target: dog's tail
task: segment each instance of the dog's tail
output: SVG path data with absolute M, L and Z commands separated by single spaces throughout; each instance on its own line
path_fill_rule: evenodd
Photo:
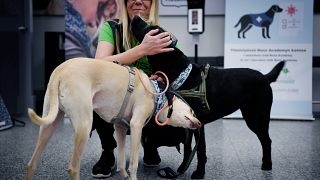
M 59 110 L 59 83 L 60 83 L 59 79 L 56 79 L 54 80 L 48 84 L 48 88 L 46 94 L 46 99 L 48 96 L 48 102 L 45 101 L 44 103 L 48 103 L 49 104 L 44 104 L 44 109 L 47 108 L 49 108 L 46 116 L 45 117 L 41 117 L 36 114 L 33 109 L 29 108 L 28 109 L 28 113 L 29 117 L 35 124 L 42 125 L 47 125 L 52 123 L 56 118 L 58 114 Z
M 271 83 L 276 81 L 279 75 L 285 64 L 285 61 L 282 61 L 277 64 L 276 65 L 269 73 L 265 74 L 265 76 L 268 80 Z
M 238 22 L 234 27 L 235 28 L 239 25 L 240 21 L 240 18 Z

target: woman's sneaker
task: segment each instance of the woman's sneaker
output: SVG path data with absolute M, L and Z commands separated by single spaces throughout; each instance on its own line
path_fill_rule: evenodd
M 105 178 L 109 177 L 114 174 L 116 168 L 115 157 L 113 151 L 105 151 L 103 150 L 100 158 L 98 162 L 93 166 L 92 171 L 92 177 L 97 178 Z
M 149 168 L 154 167 L 160 166 L 159 165 L 161 161 L 161 159 L 156 159 L 158 160 L 154 160 L 148 161 L 149 160 L 144 160 L 143 165 L 146 167 L 151 167 Z

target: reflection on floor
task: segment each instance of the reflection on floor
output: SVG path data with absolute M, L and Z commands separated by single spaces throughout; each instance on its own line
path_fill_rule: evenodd
M 205 126 L 207 146 L 207 150 L 208 162 L 206 166 L 206 174 L 205 179 L 300 179 L 320 179 L 320 120 L 310 121 L 283 121 L 273 120 L 270 124 L 270 136 L 273 141 L 272 145 L 273 171 L 264 171 L 260 170 L 261 162 L 261 147 L 257 138 L 247 127 L 243 120 L 219 120 Z M 0 132 L 0 179 L 23 179 L 25 174 L 25 167 L 31 156 L 37 139 L 38 131 L 38 126 L 34 125 L 29 120 L 25 120 L 27 126 L 23 127 L 16 127 L 6 130 Z M 51 139 L 42 156 L 35 174 L 34 179 L 69 179 L 67 170 L 72 147 L 72 139 L 73 131 L 70 123 L 64 122 L 58 129 Z M 140 147 L 140 158 L 138 172 L 138 179 L 161 179 L 156 175 L 156 170 L 163 167 L 170 167 L 174 169 L 178 167 L 182 160 L 183 155 L 178 153 L 175 148 L 169 147 L 161 147 L 159 150 L 162 161 L 159 168 L 145 168 L 142 164 L 142 158 L 143 154 Z M 100 142 L 95 131 L 88 143 L 85 153 L 81 162 L 81 179 L 94 179 L 90 176 L 92 167 L 99 158 L 101 150 Z M 187 172 L 177 179 L 189 179 L 196 167 L 196 157 Z M 111 179 L 121 179 L 120 174 L 115 174 Z M 129 151 L 126 156 L 129 157 Z

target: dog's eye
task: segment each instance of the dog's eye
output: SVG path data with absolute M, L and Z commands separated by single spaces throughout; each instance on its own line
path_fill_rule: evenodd
M 197 117 L 196 116 L 194 112 L 191 108 L 190 111 L 193 117 Z
M 186 116 L 185 115 L 186 120 L 190 120 L 190 118 L 189 118 Z

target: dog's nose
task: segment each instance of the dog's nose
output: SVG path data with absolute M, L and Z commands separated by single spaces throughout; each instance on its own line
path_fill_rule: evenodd
M 193 126 L 193 127 L 197 128 L 201 127 L 202 123 L 197 119 L 195 119 L 192 124 Z

